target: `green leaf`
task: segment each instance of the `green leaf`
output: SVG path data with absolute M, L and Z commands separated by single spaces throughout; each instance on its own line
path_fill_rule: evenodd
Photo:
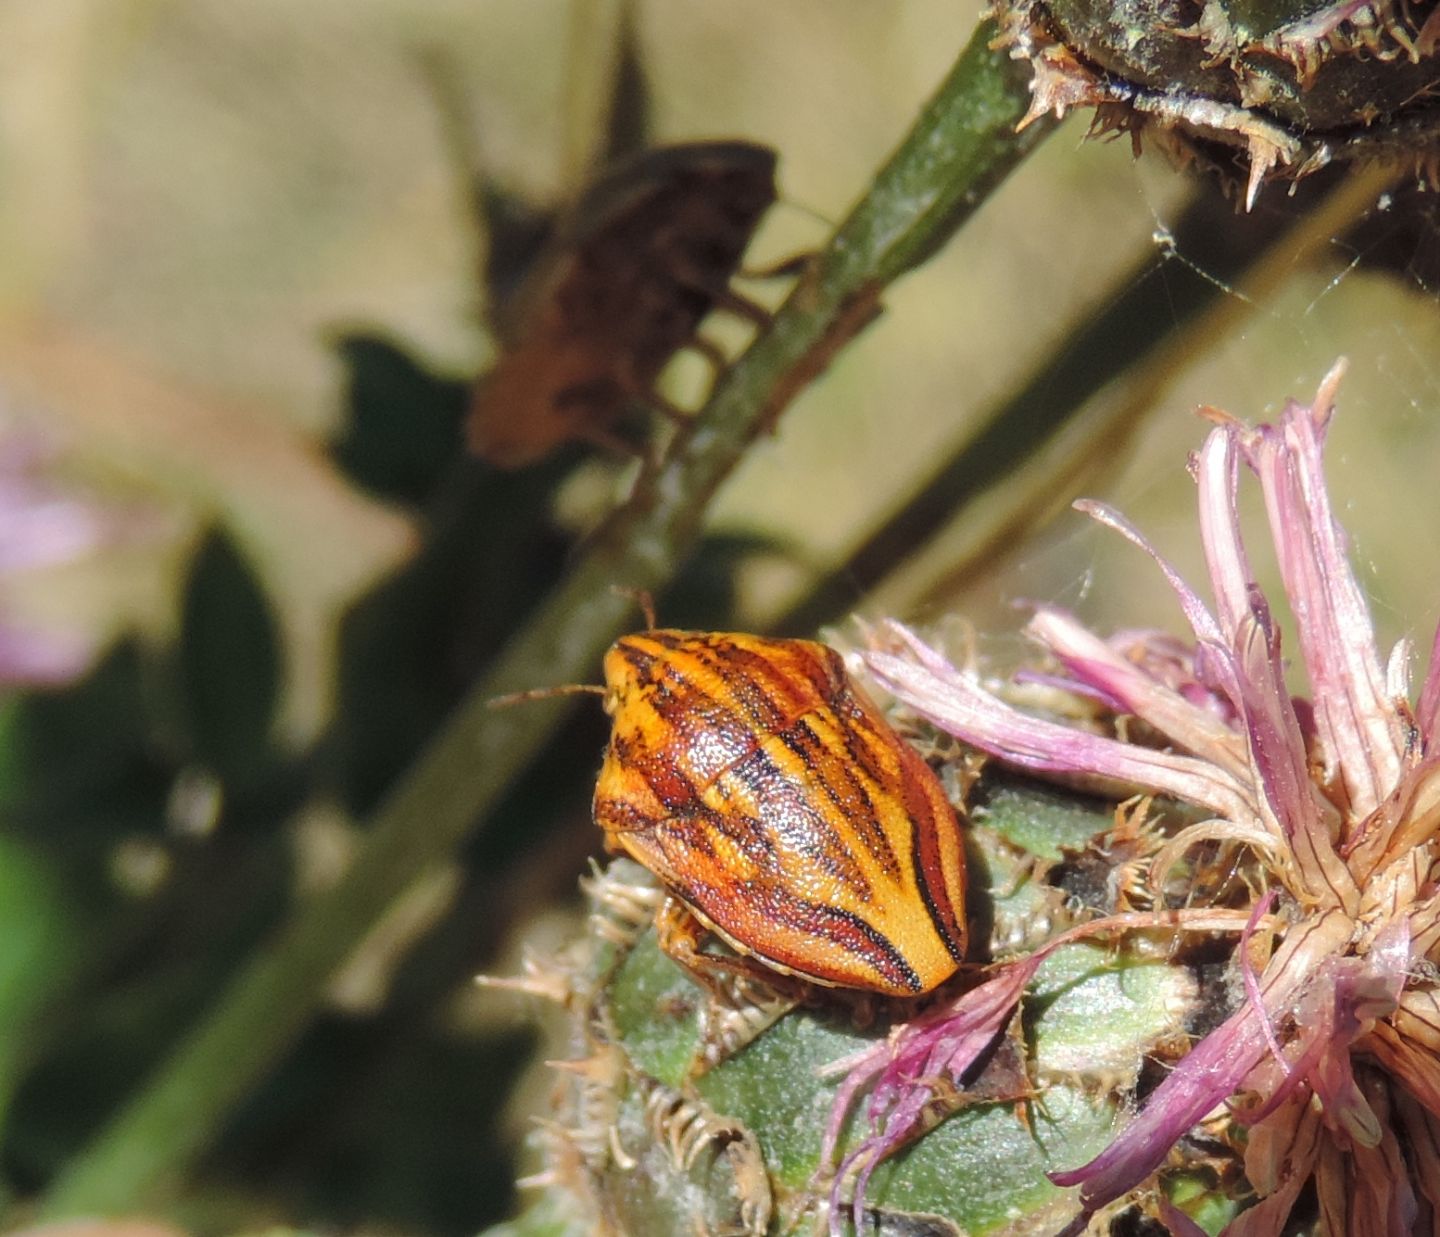
M 1018 1216 L 1039 1228 L 1062 1226 L 1073 1207 L 1069 1193 L 1050 1185 L 1045 1172 L 1082 1163 L 1102 1150 L 1113 1135 L 1119 1108 L 1117 1090 L 1098 1095 L 1070 1083 L 1054 1082 L 1030 1109 L 1029 1122 L 1012 1104 L 978 1103 L 957 1113 L 875 1171 L 867 1201 L 881 1213 L 945 1216 L 973 1235 L 1013 1231 Z M 694 1090 L 715 1113 L 740 1120 L 759 1140 L 771 1178 L 786 1192 L 811 1189 L 820 1171 L 819 1151 L 838 1081 L 821 1072 L 885 1034 L 885 1024 L 858 1030 L 846 1009 L 801 1009 L 791 1012 L 734 1056 L 694 1080 Z M 672 1086 L 680 1083 L 699 1037 L 695 1017 L 702 994 L 657 948 L 653 932 L 647 931 L 617 970 L 608 990 L 615 1029 L 628 1057 L 643 1074 Z M 1161 999 L 1137 1000 L 1130 970 L 1109 971 L 1086 957 L 1086 972 L 1068 995 L 1078 1006 L 1102 1004 L 1129 1015 L 1113 1034 L 1130 1045 L 1132 1063 L 1140 1060 L 1136 1042 L 1149 1042 L 1168 1022 L 1151 1023 Z M 625 1210 L 636 1231 L 668 1231 L 675 1191 L 622 1173 L 607 1176 L 606 1197 Z M 624 1146 L 633 1153 L 656 1137 L 643 1112 L 643 1097 L 631 1086 L 616 1117 Z M 1074 1029 L 1051 997 L 1052 1027 L 1047 1027 L 1047 1051 Z M 1164 990 L 1165 967 L 1143 967 L 1145 996 Z M 858 1107 L 847 1124 L 847 1143 L 854 1139 L 865 1118 Z
M 993 829 L 1012 844 L 1031 854 L 1047 859 L 1060 860 L 1065 850 L 1081 850 L 1089 840 L 1109 830 L 1114 824 L 1114 804 L 995 771 L 987 776 L 971 806 L 973 818 Z
M 574 1199 L 559 1191 L 547 1190 L 514 1219 L 488 1228 L 478 1237 L 591 1237 L 594 1231 L 593 1218 L 584 1212 Z
M 338 465 L 359 485 L 383 497 L 418 505 L 430 496 L 449 463 L 462 451 L 460 425 L 469 397 L 469 385 L 435 377 L 390 342 L 359 334 L 343 336 L 336 345 L 348 374 L 348 421 L 331 448 Z
M 1186 966 L 1169 964 L 1163 957 L 1149 957 L 1089 941 L 1063 946 L 1041 965 L 1026 1001 L 1027 1019 L 1033 1026 L 1037 1069 L 1045 1073 L 1101 1075 L 1113 1081 L 1136 1076 L 1143 1052 L 1164 1035 L 1181 1030 L 1180 1015 L 1192 1007 L 1198 995 L 1194 978 Z
M 673 1086 L 682 1082 L 701 1042 L 699 1019 L 705 996 L 692 980 L 654 945 L 653 933 L 646 933 L 645 947 L 633 949 L 625 956 L 614 977 L 609 993 L 613 1014 L 629 1058 L 649 1076 Z
M 0 1113 L 6 1113 L 29 1044 L 28 1025 L 49 999 L 70 980 L 79 952 L 82 918 L 58 867 L 38 848 L 0 832 L 0 941 L 5 942 L 0 951 Z
M 252 570 L 228 535 L 216 531 L 203 542 L 193 560 L 186 587 L 179 654 L 182 692 L 189 735 L 196 756 L 229 786 L 251 787 L 274 762 L 270 734 L 280 688 L 281 654 L 279 638 L 269 605 Z
M 153 732 L 143 660 L 137 646 L 127 642 L 114 649 L 85 679 L 63 690 L 10 696 L 0 701 L 0 808 L 17 826 L 36 831 L 53 843 L 95 830 L 113 835 L 152 828 L 161 815 L 170 777 Z

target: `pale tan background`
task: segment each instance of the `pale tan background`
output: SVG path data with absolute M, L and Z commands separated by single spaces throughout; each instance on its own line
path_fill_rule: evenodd
M 93 482 L 157 503 L 170 531 L 151 552 L 112 562 L 108 576 L 54 576 L 27 606 L 164 626 L 181 549 L 201 519 L 217 514 L 233 526 L 273 590 L 295 650 L 287 722 L 296 739 L 312 732 L 327 706 L 329 634 L 340 607 L 408 551 L 408 520 L 349 489 L 319 450 L 340 415 L 340 371 L 330 344 L 337 330 L 359 324 L 388 333 L 444 374 L 475 374 L 490 354 L 476 272 L 485 247 L 421 63 L 436 56 L 462 87 L 468 131 L 485 173 L 543 202 L 573 191 L 614 3 L 597 0 L 48 0 L 0 9 L 0 365 L 7 405 L 65 426 Z M 892 290 L 884 317 L 787 416 L 720 497 L 716 523 L 781 532 L 813 567 L 834 561 L 1045 354 L 1052 341 L 1136 261 L 1164 259 L 1154 234 L 1173 220 L 1187 189 L 1163 162 L 1133 163 L 1127 144 L 1082 144 L 1084 121 L 1069 121 L 939 259 Z M 1187 410 L 1206 401 L 1254 419 L 1289 393 L 1308 394 L 1338 353 L 1352 358 L 1330 460 L 1335 491 L 1388 637 L 1410 632 L 1425 644 L 1440 598 L 1430 532 L 1440 523 L 1440 337 L 1434 300 L 1387 277 L 1344 270 L 1353 255 L 1337 246 L 1324 267 L 1296 271 L 1282 295 L 1184 369 L 1104 490 L 1193 572 L 1198 565 L 1183 458 L 1204 430 Z M 658 139 L 743 135 L 778 147 L 784 198 L 755 248 L 759 261 L 817 241 L 857 195 L 969 34 L 975 12 L 950 0 L 648 0 L 637 5 Z M 1136 553 L 1066 515 L 1047 538 L 960 605 L 985 625 L 1009 625 L 1015 596 L 1075 602 L 1100 623 L 1173 620 Z M 746 581 L 755 622 L 777 612 L 805 581 L 806 561 L 758 567 Z M 903 608 L 945 564 L 943 549 L 885 601 Z

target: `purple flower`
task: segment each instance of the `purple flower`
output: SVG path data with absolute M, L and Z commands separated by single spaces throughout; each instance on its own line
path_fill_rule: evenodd
M 1158 891 L 1176 861 L 1201 841 L 1223 840 L 1248 851 L 1256 903 L 1249 912 L 1199 906 L 1095 919 L 1060 938 L 1158 927 L 1237 932 L 1246 997 L 1223 1023 L 1194 1045 L 1102 1154 L 1051 1179 L 1080 1189 L 1076 1233 L 1094 1213 L 1144 1184 L 1193 1125 L 1226 1106 L 1248 1130 L 1245 1169 L 1257 1201 L 1226 1230 L 1247 1237 L 1279 1235 L 1304 1184 L 1313 1179 L 1328 1232 L 1355 1234 L 1409 1233 L 1421 1214 L 1440 1215 L 1440 994 L 1429 979 L 1440 954 L 1440 638 L 1414 705 L 1405 678 L 1407 647 L 1383 660 L 1323 482 L 1322 448 L 1343 363 L 1333 367 L 1310 406 L 1290 402 L 1276 423 L 1252 429 L 1221 413 L 1190 468 L 1199 492 L 1199 524 L 1214 600 L 1208 605 L 1122 516 L 1094 502 L 1076 505 L 1148 553 L 1170 584 L 1189 629 L 1188 640 L 1142 631 L 1103 640 L 1063 611 L 1042 607 L 1027 628 L 1055 664 L 1043 677 L 1143 723 L 1165 746 L 1139 745 L 1022 712 L 896 623 L 876 632 L 864 659 L 873 677 L 905 707 L 1005 765 L 1169 796 L 1203 808 L 1210 817 L 1182 828 L 1156 853 L 1150 881 Z M 1004 1029 L 1039 961 L 1058 941 L 1029 958 L 997 968 L 984 983 L 894 1033 L 888 1042 L 853 1062 L 831 1125 L 832 1144 L 844 1112 L 867 1087 L 870 1133 L 842 1168 L 858 1167 L 857 1199 L 875 1162 L 921 1130 L 937 1077 L 959 1086 L 981 1050 Z M 1298 700 L 1287 690 L 1280 632 L 1251 569 L 1236 510 L 1242 466 L 1258 478 L 1310 693 Z M 1262 969 L 1252 964 L 1251 937 L 1260 936 Z
M 75 561 L 91 554 L 112 540 L 117 529 L 117 518 L 99 505 L 64 488 L 44 473 L 56 453 L 52 440 L 37 433 L 13 429 L 0 432 L 0 687 L 59 686 L 74 680 L 90 666 L 97 652 L 97 639 L 88 631 L 27 623 L 14 617 L 3 592 L 6 583 L 21 574 Z

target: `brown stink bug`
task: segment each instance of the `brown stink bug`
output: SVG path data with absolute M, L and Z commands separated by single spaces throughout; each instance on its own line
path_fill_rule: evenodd
M 584 194 L 495 323 L 502 355 L 476 389 L 467 422 L 468 443 L 475 453 L 503 468 L 535 463 L 564 442 L 579 439 L 631 451 L 613 428 L 632 405 L 640 404 L 681 416 L 654 388 L 662 369 L 681 348 L 693 347 L 719 369 L 724 355 L 696 333 L 703 318 L 716 307 L 762 321 L 765 313 L 730 285 L 757 225 L 776 198 L 774 150 L 748 141 L 693 142 L 654 149 L 623 163 Z

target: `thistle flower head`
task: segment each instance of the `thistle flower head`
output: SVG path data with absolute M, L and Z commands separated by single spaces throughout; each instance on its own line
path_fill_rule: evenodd
M 1080 1187 L 1076 1233 L 1093 1213 L 1144 1184 L 1190 1127 L 1224 1105 L 1246 1129 L 1245 1170 L 1257 1201 L 1226 1230 L 1247 1237 L 1280 1233 L 1300 1192 L 1312 1179 L 1327 1231 L 1356 1235 L 1411 1232 L 1421 1215 L 1440 1215 L 1440 988 L 1431 979 L 1440 939 L 1440 634 L 1425 682 L 1413 700 L 1405 679 L 1406 647 L 1383 659 L 1323 481 L 1322 452 L 1342 365 L 1335 366 L 1309 406 L 1290 402 L 1275 423 L 1250 428 L 1221 413 L 1191 465 L 1212 599 L 1207 603 L 1121 515 L 1094 502 L 1077 505 L 1148 553 L 1166 577 L 1190 631 L 1185 641 L 1142 631 L 1103 640 L 1060 609 L 1040 608 L 1028 630 L 1059 666 L 1057 677 L 1117 714 L 1139 719 L 1153 738 L 1135 744 L 1020 712 L 897 624 L 881 633 L 864 659 L 876 680 L 910 710 L 1004 763 L 1038 773 L 1099 778 L 1197 805 L 1209 816 L 1179 830 L 1155 858 L 1154 885 L 1197 844 L 1222 842 L 1247 853 L 1252 906 L 1154 912 L 1148 924 L 1237 932 L 1244 997 L 1225 1021 L 1192 1046 L 1107 1149 L 1089 1163 L 1051 1176 L 1058 1185 Z M 832 1142 L 844 1109 L 867 1088 L 871 1134 L 850 1158 L 861 1174 L 916 1133 L 934 1078 L 960 1083 L 1007 1021 L 1041 958 L 1067 937 L 1145 927 L 1145 914 L 1087 923 L 908 1026 L 853 1063 L 832 1120 Z M 1258 479 L 1309 692 L 1296 698 L 1287 687 L 1280 631 L 1251 568 L 1239 527 L 1237 493 L 1245 468 Z

